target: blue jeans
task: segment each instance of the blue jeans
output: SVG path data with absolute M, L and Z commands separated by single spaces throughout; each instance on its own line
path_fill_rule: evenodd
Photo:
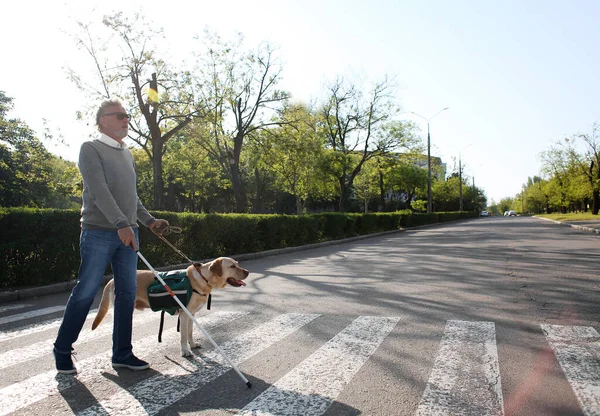
M 136 278 L 137 260 L 137 255 L 131 246 L 125 246 L 120 240 L 116 230 L 93 230 L 83 229 L 80 236 L 80 264 L 77 284 L 73 289 L 67 303 L 63 319 L 54 346 L 57 353 L 71 354 L 71 347 L 78 337 L 100 286 L 108 264 L 111 264 L 114 277 L 115 296 L 114 303 L 113 354 L 113 360 L 124 360 L 132 354 L 132 320 L 137 284 Z M 134 228 L 136 240 L 139 245 L 138 229 Z

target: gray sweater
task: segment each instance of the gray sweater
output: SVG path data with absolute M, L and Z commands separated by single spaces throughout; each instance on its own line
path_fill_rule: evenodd
M 82 228 L 93 229 L 106 229 L 115 230 L 128 226 L 137 227 L 138 220 L 148 227 L 155 219 L 146 209 L 141 202 L 137 194 L 136 185 L 137 180 L 133 158 L 129 149 L 112 147 L 98 140 L 94 140 L 83 143 L 80 150 L 78 166 L 83 178 L 83 203 L 81 211 L 81 218 Z

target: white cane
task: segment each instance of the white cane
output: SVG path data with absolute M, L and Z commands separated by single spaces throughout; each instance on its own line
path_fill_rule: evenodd
M 194 317 L 172 291 L 158 273 L 149 263 L 139 251 L 135 251 L 139 257 L 147 266 L 151 270 L 155 276 L 167 291 L 174 299 L 180 307 L 199 329 L 215 348 L 225 359 L 228 363 L 242 379 L 246 384 L 248 388 L 251 388 L 251 384 L 248 380 L 240 371 L 237 367 L 228 357 L 224 352 L 212 338 L 200 325 Z

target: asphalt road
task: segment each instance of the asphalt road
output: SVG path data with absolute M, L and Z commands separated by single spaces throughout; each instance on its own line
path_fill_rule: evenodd
M 214 293 L 211 311 L 200 311 L 201 323 L 254 386 L 249 390 L 197 330 L 196 337 L 203 345 L 193 360 L 180 357 L 174 317 L 168 317 L 162 344 L 157 342 L 159 313 L 135 313 L 134 352 L 153 364 L 146 372 L 115 371 L 110 365 L 111 329 L 109 318 L 93 333 L 87 323 L 75 348 L 79 376 L 55 376 L 51 348 L 68 293 L 60 293 L 0 306 L 0 414 L 163 415 L 416 415 L 458 414 L 465 415 L 600 415 L 600 314 L 598 268 L 600 257 L 600 236 L 533 218 L 495 217 L 418 229 L 346 243 L 242 262 L 251 272 L 245 288 L 229 288 Z

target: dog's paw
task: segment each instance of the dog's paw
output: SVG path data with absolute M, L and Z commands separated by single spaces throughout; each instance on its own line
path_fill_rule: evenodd
M 189 348 L 182 348 L 181 352 L 181 356 L 184 357 L 188 357 L 193 356 L 193 354 Z
M 196 342 L 192 340 L 189 344 L 191 349 L 196 348 L 200 348 L 201 346 L 201 344 Z

